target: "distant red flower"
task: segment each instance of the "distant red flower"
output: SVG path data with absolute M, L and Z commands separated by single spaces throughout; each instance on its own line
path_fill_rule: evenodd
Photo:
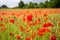
M 50 30 L 48 28 L 44 27 L 40 28 L 42 29 L 38 28 L 38 35 L 39 37 L 44 35 L 45 32 L 50 32 Z
M 58 22 L 58 25 L 60 25 L 60 22 Z
M 35 35 L 33 34 L 30 36 L 33 38 L 35 38 Z
M 7 21 L 9 20 L 5 20 L 5 23 L 9 22 Z
M 45 32 L 50 32 L 49 28 L 44 28 L 45 30 Z
M 37 28 L 38 32 L 40 29 L 41 28 Z
M 31 34 L 31 38 L 35 38 L 36 34 L 36 32 L 34 32 Z
M 38 32 L 38 35 L 39 37 L 44 36 L 44 33 L 40 32 Z
M 14 13 L 12 13 L 12 16 L 16 14 Z
M 48 20 L 48 17 L 46 17 L 45 20 Z
M 20 35 L 16 35 L 16 38 L 19 39 L 22 37 Z
M 5 15 L 4 11 L 2 14 L 3 15 Z
M 47 15 L 48 14 L 44 14 L 45 18 Z
M 39 32 L 44 33 L 45 31 L 45 29 L 43 28 L 39 30 Z
M 24 27 L 20 25 L 20 27 L 19 27 L 21 31 L 24 31 L 26 29 L 22 28 Z
M 34 35 L 36 35 L 36 32 L 33 32 Z
M 37 20 L 40 21 L 40 19 Z
M 55 35 L 51 35 L 53 36 L 50 36 L 50 40 L 56 40 L 56 36 Z
M 42 11 L 43 10 L 39 10 L 40 14 Z
M 28 13 L 29 13 L 28 9 L 27 12 Z
M 17 14 L 18 18 L 20 15 L 21 14 Z
M 53 26 L 51 27 L 55 26 L 51 23 L 45 23 L 44 22 L 43 27 Z
M 2 33 L 3 32 L 7 30 L 7 28 L 1 28 Z
M 27 17 L 27 21 L 32 21 L 32 17 L 34 17 L 32 15 L 28 15 Z
M 9 33 L 11 37 L 13 34 L 12 32 Z
M 40 19 L 38 19 L 37 23 L 38 21 L 38 25 L 40 23 Z
M 3 18 L 0 17 L 0 21 L 3 21 Z
M 10 22 L 13 23 L 14 23 L 14 19 L 10 19 Z
M 0 26 L 6 26 L 4 24 L 0 24 Z
M 33 27 L 36 23 L 32 23 Z
M 34 21 L 35 24 L 37 24 L 37 21 Z
M 29 31 L 30 30 L 26 30 L 27 34 Z
M 48 27 L 48 25 L 49 24 L 45 23 L 44 22 L 43 27 Z
M 40 37 L 44 35 L 45 29 L 43 27 L 42 29 L 38 28 L 38 36 Z
M 28 27 L 30 27 L 34 24 L 33 23 L 28 22 Z
M 51 27 L 55 26 L 51 23 L 48 23 L 48 26 L 53 26 Z
M 25 18 L 22 19 L 25 21 Z
M 50 32 L 49 28 L 44 27 L 40 28 L 42 29 L 38 28 L 38 32 L 44 33 L 45 32 Z
M 30 38 L 26 38 L 25 40 L 30 40 Z

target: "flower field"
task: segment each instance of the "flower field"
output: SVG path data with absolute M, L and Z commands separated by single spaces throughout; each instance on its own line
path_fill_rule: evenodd
M 60 9 L 0 9 L 0 40 L 60 40 Z

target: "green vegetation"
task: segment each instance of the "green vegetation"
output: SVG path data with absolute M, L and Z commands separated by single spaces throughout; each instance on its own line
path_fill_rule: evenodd
M 23 9 L 30 8 L 60 8 L 60 0 L 49 0 L 51 1 L 46 0 L 45 2 L 41 2 L 38 4 L 39 3 L 34 3 L 30 2 L 29 4 L 24 4 L 24 2 L 22 1 L 19 2 L 17 7 L 13 7 L 13 9 L 20 8 L 20 9 L 25 8 Z M 0 8 L 9 8 L 5 5 L 2 5 Z

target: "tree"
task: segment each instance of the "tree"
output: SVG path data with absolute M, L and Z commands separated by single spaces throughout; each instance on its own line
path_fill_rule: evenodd
M 31 2 L 25 7 L 28 8 L 34 8 L 34 4 Z
M 50 2 L 49 1 L 45 1 L 44 6 L 46 8 L 51 8 L 52 6 Z
M 23 1 L 20 1 L 18 5 L 20 7 L 18 8 L 23 8 L 25 4 L 24 3 Z
M 52 5 L 52 7 L 59 8 L 60 8 L 60 0 L 50 0 L 50 1 Z
M 23 8 L 28 8 L 28 4 L 25 4 Z
M 1 8 L 8 8 L 6 5 L 2 5 Z
M 37 3 L 33 3 L 34 7 L 35 8 L 39 8 L 38 4 Z
M 57 0 L 56 5 L 55 3 L 55 8 L 60 8 L 60 0 Z
M 18 9 L 20 7 L 17 6 L 15 7 L 12 8 L 14 9 Z
M 44 6 L 45 8 L 44 3 L 40 2 L 42 3 L 39 3 L 39 8 L 44 8 Z

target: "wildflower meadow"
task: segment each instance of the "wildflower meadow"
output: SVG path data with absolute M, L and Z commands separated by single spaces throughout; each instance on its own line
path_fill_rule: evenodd
M 11 9 L 13 10 L 9 9 L 0 9 L 0 40 L 60 40 L 60 9 L 20 9 L 22 10 L 18 9 Z

